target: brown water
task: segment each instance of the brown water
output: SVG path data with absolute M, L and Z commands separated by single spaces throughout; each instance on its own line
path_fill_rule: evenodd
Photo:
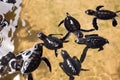
M 22 8 L 18 24 L 18 28 L 16 30 L 14 34 L 14 53 L 16 54 L 21 51 L 32 47 L 35 43 L 39 42 L 43 42 L 37 38 L 36 34 L 39 32 L 43 32 L 48 35 L 48 34 L 55 33 L 61 33 L 65 34 L 67 32 L 64 27 L 63 24 L 61 27 L 57 27 L 58 23 L 63 19 L 65 18 L 65 13 L 68 12 L 80 22 L 82 28 L 84 29 L 88 29 L 92 28 L 92 21 L 93 17 L 89 16 L 84 13 L 85 10 L 90 9 L 95 9 L 96 6 L 101 5 L 105 5 L 104 9 L 108 9 L 114 11 L 120 10 L 120 0 L 101 0 L 103 1 L 95 0 L 73 0 L 75 1 L 67 0 L 23 0 L 22 4 Z M 117 18 L 118 24 L 116 28 L 112 27 L 111 22 L 112 21 L 104 21 L 98 20 L 99 30 L 94 32 L 86 33 L 84 34 L 91 34 L 96 33 L 108 39 L 110 43 L 104 46 L 104 50 L 99 52 L 95 49 L 89 49 L 88 52 L 86 59 L 81 67 L 90 69 L 90 71 L 85 72 L 81 72 L 80 75 L 75 77 L 75 80 L 120 80 L 120 58 L 119 60 L 120 54 L 120 47 L 119 49 L 120 41 L 120 17 L 118 16 Z M 55 57 L 54 52 L 55 51 L 49 50 L 44 47 L 43 55 L 47 57 L 50 61 L 52 66 L 52 72 L 50 72 L 44 63 L 41 63 L 40 67 L 36 70 L 33 72 L 34 80 L 68 80 L 68 76 L 62 71 L 58 64 L 63 61 L 59 49 L 59 54 L 57 58 Z M 85 46 L 83 45 L 74 44 L 75 36 L 72 34 L 69 39 L 70 41 L 69 43 L 65 43 L 63 49 L 67 50 L 70 54 L 72 56 L 80 56 Z M 0 80 L 11 80 L 14 76 L 14 74 L 1 79 Z M 21 80 L 25 80 L 22 75 L 21 76 Z M 7 16 L 9 20 L 12 17 Z M 117 14 L 120 15 L 120 13 Z

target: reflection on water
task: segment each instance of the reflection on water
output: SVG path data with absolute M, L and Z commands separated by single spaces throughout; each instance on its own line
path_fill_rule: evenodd
M 6 21 L 6 24 L 2 29 L 0 32 L 0 40 L 3 40 L 1 41 L 0 42 L 1 42 L 0 46 L 1 44 L 0 49 L 0 57 L 2 57 L 2 56 L 7 54 L 7 53 L 11 51 L 12 53 L 14 50 L 14 43 L 13 45 L 14 41 L 15 40 L 12 40 L 14 32 L 15 32 L 16 28 L 17 24 L 18 26 L 18 21 L 21 9 L 20 5 L 22 1 L 23 0 L 19 0 L 16 2 L 17 3 L 13 5 L 13 4 L 4 3 L 4 4 L 5 6 L 3 8 L 1 7 L 0 8 L 0 12 L 2 16 L 3 21 L 5 18 L 6 17 L 2 14 L 5 14 L 10 11 L 13 11 L 11 10 L 15 7 L 17 8 L 14 12 L 10 12 L 15 14 L 15 17 L 14 17 L 8 21 L 9 23 L 8 25 Z M 2 2 L 0 0 L 0 4 L 1 4 L 4 2 Z M 11 34 L 10 36 L 8 35 Z M 1 6 L 3 5 L 0 5 Z M 9 6 L 10 5 L 12 6 Z M 1 22 L 2 24 L 2 21 Z
M 14 50 L 14 38 L 13 40 L 15 29 L 16 31 L 16 26 L 18 26 L 18 22 L 21 10 L 21 8 L 20 4 L 22 3 L 22 0 L 17 0 L 15 4 L 11 3 L 7 3 L 7 2 L 0 1 L 0 16 L 1 14 L 0 20 L 1 18 L 0 25 L 1 23 L 0 27 L 1 31 L 0 29 L 0 60 L 2 56 L 4 56 L 10 52 L 13 52 Z M 6 18 L 12 15 L 16 15 L 15 16 L 9 19 Z M 16 80 L 18 80 L 17 78 Z

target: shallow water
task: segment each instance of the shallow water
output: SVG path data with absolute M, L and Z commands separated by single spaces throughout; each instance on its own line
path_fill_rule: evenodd
M 103 9 L 108 9 L 114 11 L 120 10 L 120 0 L 115 0 L 113 3 L 113 0 L 98 1 L 92 0 L 89 1 L 85 0 L 79 0 L 81 1 L 75 0 L 73 1 L 69 0 L 19 0 L 17 4 L 16 5 L 17 8 L 12 12 L 2 11 L 0 12 L 3 13 L 8 13 L 4 16 L 11 22 L 8 26 L 3 28 L 0 32 L 0 57 L 1 57 L 6 54 L 10 51 L 15 53 L 16 54 L 21 51 L 32 47 L 35 43 L 39 42 L 43 42 L 37 38 L 36 35 L 39 32 L 43 32 L 48 35 L 48 34 L 53 33 L 61 33 L 65 34 L 67 32 L 64 27 L 63 24 L 61 27 L 57 27 L 58 23 L 63 19 L 65 18 L 65 13 L 68 12 L 80 22 L 82 28 L 87 29 L 93 28 L 92 27 L 92 21 L 93 17 L 87 15 L 83 12 L 87 9 L 94 9 L 95 11 L 96 6 L 100 5 L 104 5 Z M 110 43 L 104 46 L 104 50 L 100 52 L 98 52 L 96 48 L 95 50 L 91 49 L 88 52 L 87 57 L 83 65 L 84 68 L 88 68 L 91 70 L 87 72 L 81 72 L 80 75 L 75 77 L 75 80 L 120 80 L 120 58 L 119 60 L 120 54 L 120 50 L 119 46 L 120 40 L 120 13 L 118 13 L 118 17 L 116 18 L 118 22 L 118 24 L 116 28 L 112 27 L 111 22 L 112 21 L 104 21 L 98 20 L 98 22 L 99 26 L 100 26 L 98 31 L 91 32 L 89 33 L 84 33 L 87 34 L 96 33 L 108 39 Z M 59 54 L 57 58 L 54 55 L 54 51 L 49 50 L 44 47 L 44 51 L 43 53 L 50 61 L 52 65 L 52 72 L 49 72 L 49 71 L 44 63 L 41 63 L 40 67 L 35 71 L 33 72 L 34 80 L 40 80 L 38 79 L 45 80 L 64 80 L 62 79 L 68 80 L 68 76 L 61 70 L 58 64 L 63 61 L 59 49 Z M 70 41 L 69 43 L 65 43 L 63 49 L 67 50 L 70 54 L 72 56 L 76 56 L 79 58 L 80 55 L 85 46 L 83 45 L 79 45 L 74 43 L 75 37 L 74 35 L 71 35 L 69 39 Z M 12 80 L 15 74 L 13 74 L 0 79 L 1 80 L 5 80 L 9 78 L 9 80 Z M 21 80 L 25 80 L 22 75 L 21 76 Z M 18 4 L 22 1 L 22 6 Z M 17 29 L 14 27 L 18 25 Z M 9 6 L 10 10 L 12 9 Z M 1 10 L 1 6 L 0 9 Z

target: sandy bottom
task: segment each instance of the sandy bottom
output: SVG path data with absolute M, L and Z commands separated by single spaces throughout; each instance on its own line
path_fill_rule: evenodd
M 15 51 L 13 52 L 17 53 L 23 50 L 30 48 L 36 43 L 42 43 L 42 41 L 38 39 L 36 35 L 37 35 L 38 32 L 42 32 L 48 35 L 53 33 L 58 34 L 64 34 L 67 32 L 63 24 L 61 27 L 58 27 L 59 22 L 65 18 L 66 11 L 67 12 L 68 12 L 81 23 L 81 28 L 85 29 L 89 29 L 93 28 L 92 26 L 92 22 L 93 16 L 89 16 L 85 14 L 85 10 L 90 9 L 94 9 L 95 11 L 96 6 L 101 5 L 105 5 L 104 9 L 108 9 L 114 11 L 120 10 L 120 0 L 114 0 L 116 1 L 110 0 L 100 0 L 102 1 L 96 0 L 46 0 L 24 0 L 22 5 L 23 7 L 20 17 L 19 24 L 16 32 L 15 33 Z M 120 47 L 119 49 L 120 41 L 120 15 L 118 12 L 118 17 L 116 17 L 118 23 L 117 27 L 112 27 L 112 23 L 111 20 L 105 21 L 98 20 L 99 30 L 83 34 L 98 34 L 103 37 L 109 40 L 110 43 L 105 45 L 103 51 L 98 52 L 98 49 L 89 49 L 87 53 L 87 56 L 85 60 L 82 65 L 83 69 L 84 68 L 90 69 L 90 71 L 82 72 L 81 71 L 80 76 L 76 76 L 74 80 L 120 80 Z M 33 72 L 34 80 L 68 80 L 69 78 L 62 70 L 59 66 L 59 62 L 62 62 L 63 60 L 60 54 L 61 50 L 67 50 L 71 56 L 76 56 L 79 58 L 85 46 L 86 45 L 79 45 L 74 42 L 76 38 L 72 33 L 70 37 L 68 43 L 65 43 L 63 48 L 58 50 L 59 54 L 57 58 L 55 57 L 54 53 L 55 52 L 44 47 L 43 56 L 47 57 L 51 63 L 52 67 L 52 72 L 49 72 L 49 71 L 46 65 L 42 62 L 40 65 L 38 69 Z M 14 75 L 10 75 L 1 80 L 11 80 Z M 22 26 L 22 21 L 25 21 L 25 27 Z M 22 75 L 21 76 L 21 80 L 25 80 Z

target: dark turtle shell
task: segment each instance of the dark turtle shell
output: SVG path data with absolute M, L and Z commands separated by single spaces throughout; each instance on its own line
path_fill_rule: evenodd
M 62 48 L 63 46 L 63 41 L 55 37 L 49 36 L 44 40 L 44 45 L 49 49 L 53 49 L 51 50 Z
M 51 65 L 49 61 L 46 57 L 42 57 L 43 47 L 42 43 L 38 43 L 40 44 L 37 44 L 34 46 L 35 47 L 24 51 L 22 53 L 21 52 L 19 56 L 17 56 L 19 60 L 21 57 L 22 62 L 23 60 L 22 65 L 21 72 L 22 74 L 29 73 L 33 72 L 36 68 L 37 69 L 41 62 L 42 61 L 44 61 L 46 63 L 50 70 L 51 72 Z
M 31 56 L 27 59 L 23 61 L 23 63 L 21 71 L 23 73 L 28 73 L 32 72 L 36 69 L 37 69 L 41 61 L 41 57 L 40 59 L 41 56 L 40 55 L 33 52 Z
M 41 43 L 37 44 L 34 46 L 35 47 L 24 51 L 21 53 L 20 52 L 20 56 L 23 56 L 21 57 L 23 62 L 22 61 L 22 65 L 21 72 L 24 73 L 29 73 L 35 70 L 39 65 L 41 61 L 42 54 L 43 50 L 42 44 Z M 18 55 L 19 55 L 19 54 L 18 53 Z
M 78 21 L 74 18 L 68 13 L 66 13 L 66 18 L 60 22 L 58 26 L 60 26 L 63 22 L 65 26 L 65 27 L 69 32 L 73 32 L 81 29 L 79 28 L 81 27 Z
M 73 32 L 79 30 L 80 30 L 80 25 L 78 21 L 74 18 L 71 16 L 67 16 L 65 19 L 64 23 L 65 27 L 68 31 Z
M 117 16 L 116 13 L 109 10 L 100 10 L 95 12 L 95 16 L 99 19 L 107 20 L 108 19 L 112 19 Z
M 102 37 L 98 36 L 86 36 L 85 43 L 87 46 L 87 47 L 92 48 L 97 48 L 101 47 L 107 43 L 109 43 L 108 40 Z
M 73 58 L 70 57 L 68 53 L 64 50 L 63 51 L 62 49 L 61 54 L 64 60 L 65 61 L 59 64 L 60 66 L 63 70 L 68 76 L 79 75 L 81 69 L 81 65 L 77 57 L 74 56 Z
M 63 71 L 69 76 L 78 75 L 79 75 L 79 74 L 81 68 L 80 63 L 75 61 L 74 59 L 70 58 L 66 59 L 63 63 L 61 63 Z

